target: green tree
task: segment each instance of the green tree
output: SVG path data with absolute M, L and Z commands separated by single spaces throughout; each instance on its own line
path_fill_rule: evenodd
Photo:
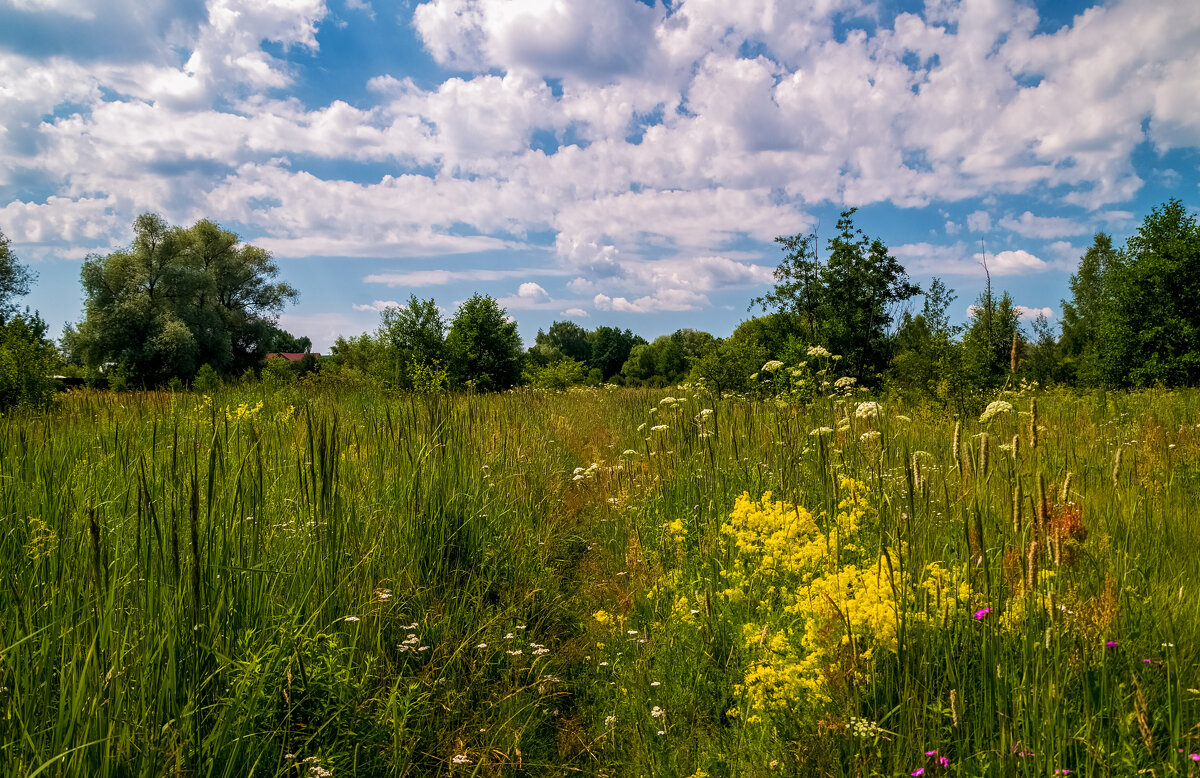
M 311 353 L 312 344 L 310 338 L 303 336 L 298 337 L 273 325 L 269 329 L 266 337 L 261 345 L 263 353 Z
M 0 321 L 0 411 L 19 405 L 43 406 L 50 401 L 56 389 L 53 374 L 62 361 L 52 342 L 45 337 L 46 325 L 39 315 L 26 310 L 25 314 L 13 314 Z
M 749 337 L 732 337 L 719 341 L 703 356 L 697 360 L 690 374 L 691 380 L 700 382 L 719 397 L 728 392 L 745 392 L 752 386 L 751 376 L 757 373 L 769 356 L 764 348 Z
M 458 386 L 486 391 L 502 390 L 514 386 L 521 377 L 522 346 L 515 322 L 509 319 L 505 310 L 490 296 L 475 294 L 461 305 L 451 322 L 445 345 L 450 369 Z
M 298 293 L 287 284 L 273 281 L 279 270 L 268 252 L 250 245 L 240 245 L 237 236 L 205 220 L 187 229 L 170 227 L 160 216 L 144 213 L 134 221 L 135 238 L 129 249 L 86 259 L 81 274 L 85 298 L 85 319 L 67 332 L 64 341 L 74 361 L 93 367 L 116 362 L 137 384 L 164 385 L 172 376 L 190 380 L 200 365 L 208 363 L 225 375 L 237 374 L 258 363 L 274 330 L 275 317 Z
M 627 329 L 623 331 L 617 328 L 606 326 L 600 326 L 590 334 L 591 354 L 589 366 L 600 370 L 604 381 L 607 381 L 619 373 L 627 360 L 634 346 L 647 342 Z
M 828 258 L 823 264 L 817 257 L 815 235 L 786 236 L 775 239 L 784 247 L 785 257 L 775 271 L 776 283 L 772 291 L 752 302 L 782 315 L 793 331 L 811 344 L 822 345 L 845 358 L 846 371 L 862 381 L 870 381 L 890 360 L 892 307 L 920 293 L 920 288 L 909 280 L 904 268 L 891 254 L 882 239 L 868 237 L 853 224 L 854 208 L 842 212 L 837 224 L 837 234 L 828 242 Z
M 1069 374 L 1062 356 L 1060 342 L 1044 314 L 1039 314 L 1032 323 L 1032 341 L 1029 345 L 1025 359 L 1020 368 L 1021 375 L 1043 386 L 1048 386 L 1066 382 Z
M 530 349 L 531 355 L 541 363 L 546 364 L 565 358 L 588 364 L 592 356 L 592 345 L 591 334 L 583 327 L 571 321 L 554 321 L 547 331 L 538 330 L 534 346 Z
M 1071 301 L 1063 300 L 1062 336 L 1060 346 L 1064 368 L 1076 383 L 1087 386 L 1100 385 L 1104 380 L 1100 350 L 1103 329 L 1108 319 L 1109 296 L 1106 287 L 1107 273 L 1117 264 L 1117 252 L 1108 233 L 1098 233 L 1082 258 L 1078 269 L 1071 277 L 1069 283 L 1072 295 Z
M 35 275 L 28 267 L 20 263 L 10 247 L 10 240 L 0 230 L 0 324 L 18 311 L 15 298 L 28 294 Z
M 837 224 L 838 235 L 829 242 L 829 257 L 825 268 L 824 345 L 834 353 L 843 355 L 847 365 L 846 370 L 862 382 L 872 380 L 875 374 L 885 369 L 890 359 L 890 327 L 892 323 L 891 307 L 920 293 L 920 288 L 909 280 L 902 265 L 889 252 L 882 240 L 869 238 L 852 224 L 853 208 L 842 213 Z
M 420 300 L 414 293 L 406 306 L 384 309 L 381 313 L 381 320 L 377 335 L 382 346 L 386 364 L 384 378 L 393 382 L 397 386 L 411 389 L 413 376 L 418 369 L 435 369 L 445 361 L 445 323 L 434 299 Z
M 945 400 L 955 392 L 960 373 L 957 346 L 954 340 L 959 329 L 950 324 L 949 309 L 956 297 L 953 289 L 949 289 L 940 278 L 935 277 L 925 293 L 922 311 L 914 315 L 904 312 L 893 343 L 893 354 L 888 381 L 901 388 L 918 390 Z
M 1105 383 L 1116 386 L 1193 385 L 1200 383 L 1200 226 L 1179 200 L 1173 199 L 1153 209 L 1104 274 L 1103 288 L 1108 300 L 1100 326 L 1097 350 Z
M 666 386 L 683 380 L 688 374 L 693 364 L 715 346 L 715 340 L 710 333 L 685 328 L 668 335 L 659 336 L 649 343 L 634 345 L 621 371 L 622 380 L 628 385 Z
M 759 306 L 764 310 L 775 310 L 786 323 L 785 329 L 801 336 L 811 344 L 820 342 L 820 325 L 823 314 L 822 309 L 825 303 L 826 281 L 824 270 L 818 255 L 818 240 L 815 233 L 776 237 L 774 241 L 782 246 L 784 257 L 774 271 L 775 285 L 771 291 L 751 301 L 751 307 Z
M 1007 290 L 998 299 L 993 293 L 989 277 L 985 291 L 981 293 L 970 313 L 970 320 L 962 340 L 962 351 L 963 367 L 968 381 L 977 388 L 988 389 L 1003 386 L 1011 377 L 1011 359 L 1014 335 L 1016 337 L 1018 350 L 1023 349 L 1023 339 L 1019 325 L 1019 315 Z

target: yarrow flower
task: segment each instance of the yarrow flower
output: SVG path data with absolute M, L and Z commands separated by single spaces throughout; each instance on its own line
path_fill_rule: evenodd
M 770 360 L 763 365 L 760 371 L 772 372 L 783 367 L 783 362 L 778 360 Z
M 820 427 L 812 430 L 809 434 L 814 437 L 819 437 L 827 434 L 831 434 L 835 431 L 829 427 Z
M 986 423 L 997 415 L 1004 413 L 1012 413 L 1013 407 L 1009 402 L 1001 400 L 990 402 L 979 418 L 979 423 Z
M 813 346 L 808 348 L 807 353 L 808 357 L 826 357 L 831 356 L 831 353 L 825 348 L 821 346 Z

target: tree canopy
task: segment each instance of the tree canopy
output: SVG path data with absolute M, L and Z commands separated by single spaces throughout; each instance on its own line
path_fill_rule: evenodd
M 490 391 L 510 388 L 519 382 L 522 370 L 522 344 L 515 323 L 491 296 L 475 294 L 461 305 L 452 320 L 445 344 L 449 369 L 457 384 L 465 388 Z
M 836 226 L 837 234 L 827 243 L 828 259 L 821 263 L 817 251 L 818 240 L 814 234 L 776 237 L 786 253 L 775 272 L 776 284 L 771 291 L 751 302 L 767 310 L 775 309 L 789 324 L 789 328 L 811 344 L 820 344 L 845 358 L 847 372 L 860 380 L 873 379 L 890 361 L 891 331 L 894 305 L 920 293 L 920 288 L 909 280 L 903 267 L 881 239 L 868 237 L 852 220 L 856 210 L 852 208 L 842 212 Z
M 0 323 L 4 322 L 18 310 L 15 299 L 28 293 L 35 276 L 28 267 L 20 263 L 10 247 L 10 241 L 4 233 L 0 230 Z
M 94 367 L 113 362 L 141 385 L 161 385 L 174 376 L 189 380 L 204 363 L 224 374 L 235 374 L 259 363 L 276 331 L 275 320 L 285 304 L 299 296 L 295 288 L 275 280 L 279 270 L 268 251 L 240 243 L 237 235 L 203 219 L 189 228 L 171 227 L 158 215 L 147 213 L 134 220 L 134 240 L 130 248 L 103 256 L 89 256 L 81 271 L 85 302 L 84 319 L 63 337 L 73 360 Z

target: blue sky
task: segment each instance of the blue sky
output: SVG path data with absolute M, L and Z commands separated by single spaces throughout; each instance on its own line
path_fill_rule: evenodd
M 302 292 L 280 322 L 326 350 L 335 337 L 373 329 L 383 306 L 431 295 L 449 312 L 474 291 L 492 294 L 516 317 L 526 341 L 555 319 L 628 327 L 647 337 L 694 326 L 723 336 L 747 316 L 748 301 L 769 287 L 779 255 L 773 236 L 815 230 L 827 240 L 843 207 L 858 207 L 857 225 L 886 242 L 920 285 L 938 274 L 959 293 L 954 312 L 960 322 L 983 285 L 982 248 L 996 287 L 1009 290 L 1027 313 L 1058 317 L 1070 274 L 1096 231 L 1124 239 L 1152 207 L 1174 196 L 1195 210 L 1200 198 L 1200 4 L 1170 0 L 1090 2 L 786 0 L 429 0 L 422 2 L 371 0 L 0 0 L 0 227 L 40 280 L 26 302 L 41 311 L 56 333 L 82 314 L 78 278 L 83 257 L 129 244 L 133 217 L 149 209 L 180 225 L 208 217 L 276 255 L 284 277 Z

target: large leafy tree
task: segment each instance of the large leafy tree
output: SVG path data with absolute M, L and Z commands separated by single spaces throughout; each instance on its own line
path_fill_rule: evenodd
M 554 321 L 546 332 L 539 330 L 535 339 L 535 344 L 531 351 L 535 357 L 547 362 L 554 362 L 564 358 L 587 364 L 591 361 L 592 353 L 591 334 L 583 327 L 572 321 Z
M 91 366 L 116 363 L 137 383 L 157 386 L 172 377 L 191 378 L 202 364 L 209 364 L 225 374 L 237 373 L 258 362 L 274 334 L 276 317 L 286 302 L 298 296 L 295 288 L 274 280 L 279 270 L 268 252 L 251 245 L 240 244 L 237 235 L 204 220 L 187 229 L 172 227 L 156 214 L 144 214 L 135 219 L 133 244 L 127 249 L 104 256 L 90 255 L 80 272 L 85 296 L 85 317 L 77 327 L 69 329 L 63 340 L 75 360 Z
M 20 313 L 15 299 L 28 293 L 35 276 L 12 252 L 8 238 L 0 231 L 0 411 L 21 404 L 42 405 L 49 401 L 55 390 L 52 374 L 59 363 L 59 355 L 50 340 L 46 338 L 46 324 L 35 311 Z
M 0 323 L 4 322 L 18 310 L 14 299 L 28 293 L 35 276 L 28 267 L 19 262 L 15 254 L 11 251 L 9 239 L 0 230 Z
M 962 360 L 969 382 L 978 388 L 998 388 L 1011 379 L 1012 356 L 1014 337 L 1019 353 L 1024 347 L 1024 341 L 1019 324 L 1019 314 L 1009 293 L 1005 291 L 998 298 L 993 292 L 989 278 L 985 291 L 980 294 L 970 312 L 970 319 L 962 340 Z
M 1103 324 L 1108 318 L 1109 295 L 1106 290 L 1106 275 L 1117 263 L 1117 252 L 1108 233 L 1098 233 L 1082 258 L 1076 273 L 1071 276 L 1069 283 L 1072 295 L 1071 301 L 1063 300 L 1062 334 L 1060 349 L 1065 368 L 1078 384 L 1094 386 L 1104 382 L 1100 350 Z
M 823 345 L 844 357 L 847 370 L 861 380 L 869 380 L 886 367 L 890 357 L 890 333 L 895 305 L 920 293 L 920 288 L 910 281 L 904 269 L 881 239 L 869 237 L 853 224 L 854 208 L 842 212 L 836 226 L 837 234 L 827 243 L 828 257 L 823 263 L 817 255 L 817 241 L 814 235 L 783 236 L 776 239 L 784 248 L 785 257 L 775 271 L 776 285 L 771 291 L 751 302 L 768 310 L 773 309 L 790 320 L 792 329 L 811 343 Z
M 645 340 L 628 329 L 624 330 L 607 326 L 599 326 L 590 335 L 591 350 L 590 367 L 600 370 L 602 378 L 607 381 L 620 372 L 635 346 L 645 344 Z
M 1200 383 L 1200 224 L 1178 199 L 1173 199 L 1152 210 L 1103 274 L 1103 289 L 1107 299 L 1099 317 L 1097 353 L 1105 383 L 1118 386 L 1193 385 Z
M 895 335 L 889 378 L 895 385 L 909 389 L 918 389 L 932 394 L 946 401 L 955 393 L 959 374 L 956 344 L 954 340 L 959 328 L 950 324 L 949 309 L 956 297 L 954 290 L 947 287 L 941 279 L 935 277 L 925 293 L 922 310 L 915 315 L 905 312 Z
M 509 319 L 505 310 L 490 296 L 475 294 L 461 305 L 453 318 L 446 338 L 445 347 L 451 373 L 460 386 L 486 391 L 502 390 L 514 386 L 521 377 L 522 345 L 515 322 Z

